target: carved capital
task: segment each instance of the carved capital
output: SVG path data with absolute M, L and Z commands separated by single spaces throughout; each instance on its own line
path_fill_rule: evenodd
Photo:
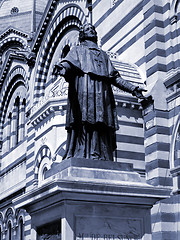
M 29 67 L 34 67 L 35 62 L 36 58 L 36 54 L 35 53 L 30 51 L 31 50 L 23 50 L 21 51 L 16 51 L 15 53 L 19 56 L 24 57 L 24 58 L 26 61 Z

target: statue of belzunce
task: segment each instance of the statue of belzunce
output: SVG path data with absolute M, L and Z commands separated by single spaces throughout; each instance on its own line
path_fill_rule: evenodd
M 90 24 L 86 24 L 79 29 L 79 37 L 80 45 L 75 46 L 68 52 L 67 56 L 54 66 L 53 75 L 62 75 L 69 84 L 67 109 L 66 124 L 67 136 L 66 151 L 63 159 L 74 157 L 77 158 L 85 158 L 95 160 L 108 160 L 113 161 L 113 152 L 116 148 L 116 142 L 115 133 L 118 128 L 115 102 L 111 86 L 111 84 L 125 91 L 130 93 L 139 98 L 144 98 L 142 93 L 143 89 L 130 83 L 122 78 L 117 70 L 113 66 L 108 56 L 105 52 L 98 48 L 97 43 L 97 33 L 94 26 Z

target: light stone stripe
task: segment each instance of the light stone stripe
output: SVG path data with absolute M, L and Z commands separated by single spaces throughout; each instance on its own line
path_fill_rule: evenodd
M 105 15 L 110 8 L 111 7 L 110 2 L 109 0 L 108 1 L 106 0 L 107 3 L 105 5 L 104 2 L 105 1 L 100 1 L 98 5 L 96 5 L 95 9 L 94 7 L 94 11 L 93 22 L 95 23 L 104 15 Z M 109 5 L 108 3 L 109 2 Z M 109 19 L 109 16 L 108 17 Z
M 27 212 L 25 216 L 25 221 L 27 221 L 31 220 L 31 217 Z
M 24 231 L 27 231 L 31 229 L 31 224 L 27 224 L 29 225 L 25 224 L 24 229 Z
M 158 177 L 170 178 L 170 170 L 168 169 L 158 167 L 156 168 L 155 168 L 152 170 L 146 173 L 147 174 L 147 178 L 150 179 L 152 179 Z
M 158 203 L 154 205 L 153 206 L 151 210 L 151 213 L 152 215 L 155 214 L 153 215 L 158 214 L 156 213 L 160 211 L 162 213 L 173 213 L 176 208 L 177 206 L 178 208 L 178 203 L 176 207 L 175 205 L 177 204 L 162 203 L 158 204 L 160 203 Z
M 154 56 L 152 60 L 150 60 L 146 63 L 147 69 L 148 70 L 152 68 L 157 64 L 161 64 L 166 65 L 166 58 L 164 57 L 162 57 L 158 55 L 157 55 L 155 56 Z M 157 71 L 161 71 L 163 70 L 159 70 Z
M 138 153 L 143 153 L 145 151 L 144 146 L 144 145 L 137 144 L 136 146 L 135 142 L 133 145 L 133 143 L 129 143 L 117 142 L 117 150 L 118 150 L 122 151 L 120 150 L 132 151 L 137 153 L 140 152 Z M 123 137 L 122 140 L 123 142 Z
M 149 32 L 145 34 L 145 38 L 149 40 L 151 38 L 155 35 L 157 34 L 165 36 L 164 35 L 164 29 L 160 27 L 156 26 L 154 27 L 149 31 L 147 31 Z
M 142 46 L 144 46 L 144 42 L 143 35 L 141 38 L 124 51 L 121 53 L 120 54 L 119 59 L 122 59 L 122 61 L 126 61 L 132 63 L 134 63 L 139 62 L 137 61 L 143 57 L 142 52 Z M 142 69 L 143 71 L 144 76 L 146 73 L 146 64 L 144 68 L 141 67 L 141 71 Z
M 175 233 L 177 229 L 177 225 L 180 224 L 180 222 L 178 223 L 179 222 L 174 223 L 176 222 L 156 222 L 158 223 L 153 223 L 152 225 L 152 229 L 153 233 L 160 232 L 170 232 L 175 231 Z
M 169 152 L 161 151 L 155 151 L 157 152 L 153 152 L 151 153 L 146 155 L 146 162 L 148 163 L 158 159 L 162 159 L 167 160 L 169 159 Z
M 154 42 L 147 48 L 146 49 L 146 56 L 152 52 L 156 49 L 165 49 L 166 47 L 165 43 L 166 44 L 167 43 L 156 41 Z
M 146 147 L 154 143 L 160 142 L 161 143 L 170 143 L 170 137 L 168 135 L 160 134 L 155 134 L 145 139 L 144 142 L 145 147 Z
M 127 126 L 121 125 L 120 130 L 119 130 L 115 133 L 124 135 L 128 136 L 132 136 L 132 132 L 134 137 L 144 136 L 143 130 L 144 129 L 130 126 Z

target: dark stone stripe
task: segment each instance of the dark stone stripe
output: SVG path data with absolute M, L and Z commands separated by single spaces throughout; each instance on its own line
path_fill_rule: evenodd
M 142 2 L 140 2 L 135 8 L 131 10 L 131 12 L 127 15 L 119 22 L 109 31 L 108 32 L 108 33 L 103 36 L 101 40 L 102 41 L 102 45 L 103 45 L 116 33 L 123 27 L 134 17 L 142 10 Z M 100 20 L 102 23 L 102 19 L 104 20 L 102 17 Z M 104 15 L 105 18 L 108 18 L 106 17 L 108 16 Z M 100 23 L 97 25 L 98 26 Z
M 135 64 L 139 67 L 145 63 L 146 61 L 146 59 L 144 55 L 142 58 L 138 60 Z
M 33 144 L 32 142 L 29 146 L 28 144 L 27 151 L 28 151 L 32 149 L 33 147 L 34 149 L 35 143 L 34 141 Z
M 30 163 L 26 165 L 26 169 L 28 169 L 34 165 L 34 161 L 31 161 Z
M 147 63 L 156 57 L 160 57 L 158 56 L 162 57 L 166 57 L 166 53 L 165 49 L 159 49 L 157 48 L 155 49 L 146 56 L 146 61 Z
M 150 32 L 153 28 L 157 27 L 160 28 L 164 28 L 164 21 L 159 20 L 155 19 L 153 21 L 145 27 L 144 32 L 145 34 L 149 33 L 149 30 Z
M 24 232 L 25 236 L 30 236 L 31 234 L 31 229 L 29 230 L 27 230 Z
M 147 183 L 154 186 L 158 186 L 159 185 L 164 186 L 168 187 L 166 186 L 172 186 L 172 178 L 167 178 L 167 175 L 166 177 L 164 176 L 165 177 L 160 177 L 154 178 L 147 180 Z
M 159 212 L 158 214 L 156 213 L 157 214 L 152 214 L 151 217 L 151 221 L 152 223 L 163 222 L 176 222 L 175 215 L 176 214 L 172 213 Z
M 145 150 L 146 155 L 150 154 L 154 152 L 161 151 L 169 152 L 170 148 L 170 144 L 168 143 L 156 142 L 146 147 Z
M 99 3 L 100 1 L 101 3 L 101 0 L 97 0 L 93 3 L 92 8 L 94 9 Z
M 158 41 L 164 43 L 165 43 L 165 36 L 157 33 L 155 34 L 145 42 L 145 47 L 146 49 L 155 42 Z
M 180 110 L 180 106 L 175 106 L 175 108 L 171 109 L 169 112 L 169 118 L 173 118 L 174 116 L 179 115 Z
M 28 136 L 28 142 L 35 138 L 35 133 L 31 134 L 33 135 Z
M 26 220 L 25 222 L 26 226 L 29 225 L 31 225 L 31 220 Z
M 27 155 L 26 159 L 27 157 L 27 161 L 28 160 L 33 157 L 34 157 L 34 151 L 32 152 L 28 155 Z
M 144 13 L 144 19 L 145 19 L 149 18 L 152 14 L 157 13 L 159 13 L 163 15 L 165 13 L 170 9 L 170 7 L 169 3 L 165 3 L 167 4 L 163 6 L 154 5 L 150 8 Z
M 26 179 L 29 177 L 34 175 L 34 171 L 32 171 L 26 174 Z
M 145 160 L 145 154 L 143 153 L 135 152 L 127 151 L 117 150 L 117 157 L 119 158 L 123 158 L 127 159 L 128 162 L 128 159 L 131 159 L 143 161 Z
M 152 239 L 155 240 L 173 240 L 178 239 L 178 235 L 180 235 L 180 232 L 172 231 L 167 232 L 167 231 L 162 232 L 160 229 L 159 232 L 152 233 Z M 153 229 L 153 226 L 152 227 Z
M 116 141 L 118 142 L 135 144 L 140 145 L 144 145 L 144 138 L 140 137 L 138 137 L 123 135 L 117 134 L 116 137 Z
M 157 168 L 162 168 L 169 169 L 169 162 L 168 160 L 160 159 L 156 159 L 150 162 L 147 162 L 146 165 L 146 171 L 148 172 L 153 170 Z
M 146 115 L 144 117 L 145 122 L 146 122 L 153 119 L 154 118 L 159 117 L 157 118 L 169 119 L 169 112 L 168 111 L 154 110 L 156 111 L 152 111 Z
M 158 71 L 166 72 L 167 70 L 166 69 L 166 65 L 164 64 L 157 63 L 151 67 L 147 70 L 147 77 L 151 77 L 150 76 Z
M 34 130 L 34 127 L 33 126 L 29 126 L 27 130 L 28 135 L 32 130 Z
M 27 188 L 33 185 L 33 180 L 30 181 L 26 183 L 26 188 Z M 18 202 L 17 201 L 17 203 L 18 203 Z
M 122 120 L 118 121 L 118 123 L 121 127 L 121 125 L 126 126 L 134 127 L 139 128 L 143 128 L 143 125 L 144 124 L 131 122 L 121 121 Z

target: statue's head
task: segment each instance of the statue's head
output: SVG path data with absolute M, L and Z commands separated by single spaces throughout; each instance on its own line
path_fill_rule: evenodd
M 80 26 L 79 33 L 79 41 L 82 42 L 86 40 L 90 40 L 96 43 L 97 43 L 97 33 L 94 26 L 92 24 L 88 23 L 86 24 L 81 27 Z

